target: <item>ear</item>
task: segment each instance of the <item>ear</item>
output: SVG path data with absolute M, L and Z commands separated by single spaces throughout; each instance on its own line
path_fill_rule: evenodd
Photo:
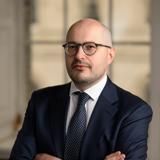
M 112 49 L 108 49 L 108 56 L 107 54 L 108 58 L 108 64 L 111 64 L 113 62 L 115 55 L 115 48 L 110 48 Z

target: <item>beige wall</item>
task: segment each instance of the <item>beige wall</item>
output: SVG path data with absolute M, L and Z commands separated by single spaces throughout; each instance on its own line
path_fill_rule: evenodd
M 66 76 L 63 51 L 61 45 L 64 40 L 64 31 L 66 27 L 77 19 L 85 17 L 88 11 L 87 7 L 91 1 L 82 0 L 80 5 L 78 0 L 74 1 L 74 6 L 72 0 L 68 1 L 70 6 L 68 16 L 68 25 L 64 27 L 63 20 L 63 1 L 43 0 L 39 0 L 40 5 L 37 9 L 39 15 L 36 23 L 32 24 L 31 29 L 31 69 L 28 73 L 26 63 L 29 63 L 25 55 L 30 55 L 30 53 L 25 51 L 26 44 L 25 43 L 26 39 L 24 22 L 25 18 L 24 13 L 24 1 L 20 0 L 0 0 L 0 50 L 1 50 L 0 57 L 0 107 L 1 111 L 0 116 L 0 138 L 7 133 L 3 130 L 4 134 L 2 136 L 2 130 L 5 126 L 5 119 L 9 125 L 11 131 L 15 115 L 19 112 L 24 115 L 23 111 L 25 110 L 26 86 L 29 85 L 25 77 L 29 72 L 29 77 L 34 85 L 38 88 L 66 82 Z M 160 0 L 151 0 L 152 8 L 152 14 L 148 13 L 149 9 L 145 9 L 144 2 L 150 8 L 149 0 L 145 0 L 141 1 L 137 0 L 124 1 L 125 4 L 131 3 L 132 8 L 130 12 L 134 11 L 133 7 L 143 13 L 138 17 L 127 13 L 126 6 L 121 3 L 117 0 L 115 0 L 116 5 L 115 8 L 117 12 L 115 14 L 115 27 L 113 25 L 115 46 L 117 47 L 117 56 L 116 61 L 113 65 L 112 70 L 112 77 L 117 83 L 139 95 L 151 103 L 154 113 L 153 119 L 150 127 L 149 138 L 149 160 L 160 160 L 159 150 L 160 151 L 160 88 L 160 44 L 159 46 L 160 38 L 160 22 L 159 18 L 160 12 Z M 109 6 L 107 6 L 109 0 L 97 0 L 96 2 L 100 18 L 105 24 L 109 25 Z M 128 40 L 133 37 L 136 42 L 137 39 L 135 35 L 139 35 L 138 40 L 144 39 L 146 42 L 145 47 L 136 46 L 132 48 L 130 44 L 124 47 L 119 47 L 118 41 L 125 37 Z M 0 139 L 0 158 L 2 149 L 9 150 L 13 142 L 14 136 L 11 136 L 2 141 Z M 148 44 L 150 40 L 150 24 L 152 29 L 151 36 L 152 45 L 150 54 L 150 47 Z M 145 15 L 149 15 L 148 20 L 144 21 L 141 19 Z M 132 78 L 126 82 L 124 76 Z M 134 72 L 131 77 L 127 76 L 132 72 Z M 46 42 L 42 45 L 39 41 L 43 41 Z M 138 23 L 139 28 L 136 28 Z

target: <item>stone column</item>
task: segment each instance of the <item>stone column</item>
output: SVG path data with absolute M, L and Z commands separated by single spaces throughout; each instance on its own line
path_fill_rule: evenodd
M 160 11 L 160 1 L 158 0 L 152 0 L 151 3 L 151 30 L 152 28 L 151 33 L 151 75 L 150 94 L 150 98 L 151 105 L 153 109 L 153 117 L 150 128 L 149 147 L 149 160 L 159 160 L 160 158 L 160 17 L 159 19 Z

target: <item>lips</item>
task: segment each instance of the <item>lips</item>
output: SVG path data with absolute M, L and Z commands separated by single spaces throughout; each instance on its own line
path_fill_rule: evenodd
M 91 68 L 91 65 L 87 62 L 82 60 L 78 60 L 76 59 L 72 62 L 71 67 L 74 71 L 75 70 L 80 71 L 84 71 L 82 70 L 89 68 L 87 69 Z
M 86 68 L 88 67 L 86 65 L 82 65 L 76 64 L 72 66 L 72 69 L 75 69 L 81 71 L 85 69 Z
M 72 67 L 72 69 L 84 70 L 82 69 L 86 68 L 90 68 L 90 65 L 88 63 L 84 62 L 79 62 L 81 63 L 77 62 L 78 63 L 73 62 Z
M 73 68 L 79 68 L 88 67 L 88 65 L 80 64 L 75 64 L 74 63 Z

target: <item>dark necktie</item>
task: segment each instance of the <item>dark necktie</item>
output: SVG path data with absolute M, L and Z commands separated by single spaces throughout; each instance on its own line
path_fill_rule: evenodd
M 65 147 L 64 156 L 64 160 L 77 160 L 79 159 L 79 155 L 82 139 L 86 129 L 86 115 L 85 104 L 88 100 L 89 99 L 89 95 L 83 92 L 77 92 L 74 94 L 78 94 L 78 101 L 77 108 L 71 120 L 69 125 L 67 134 L 66 138 Z

